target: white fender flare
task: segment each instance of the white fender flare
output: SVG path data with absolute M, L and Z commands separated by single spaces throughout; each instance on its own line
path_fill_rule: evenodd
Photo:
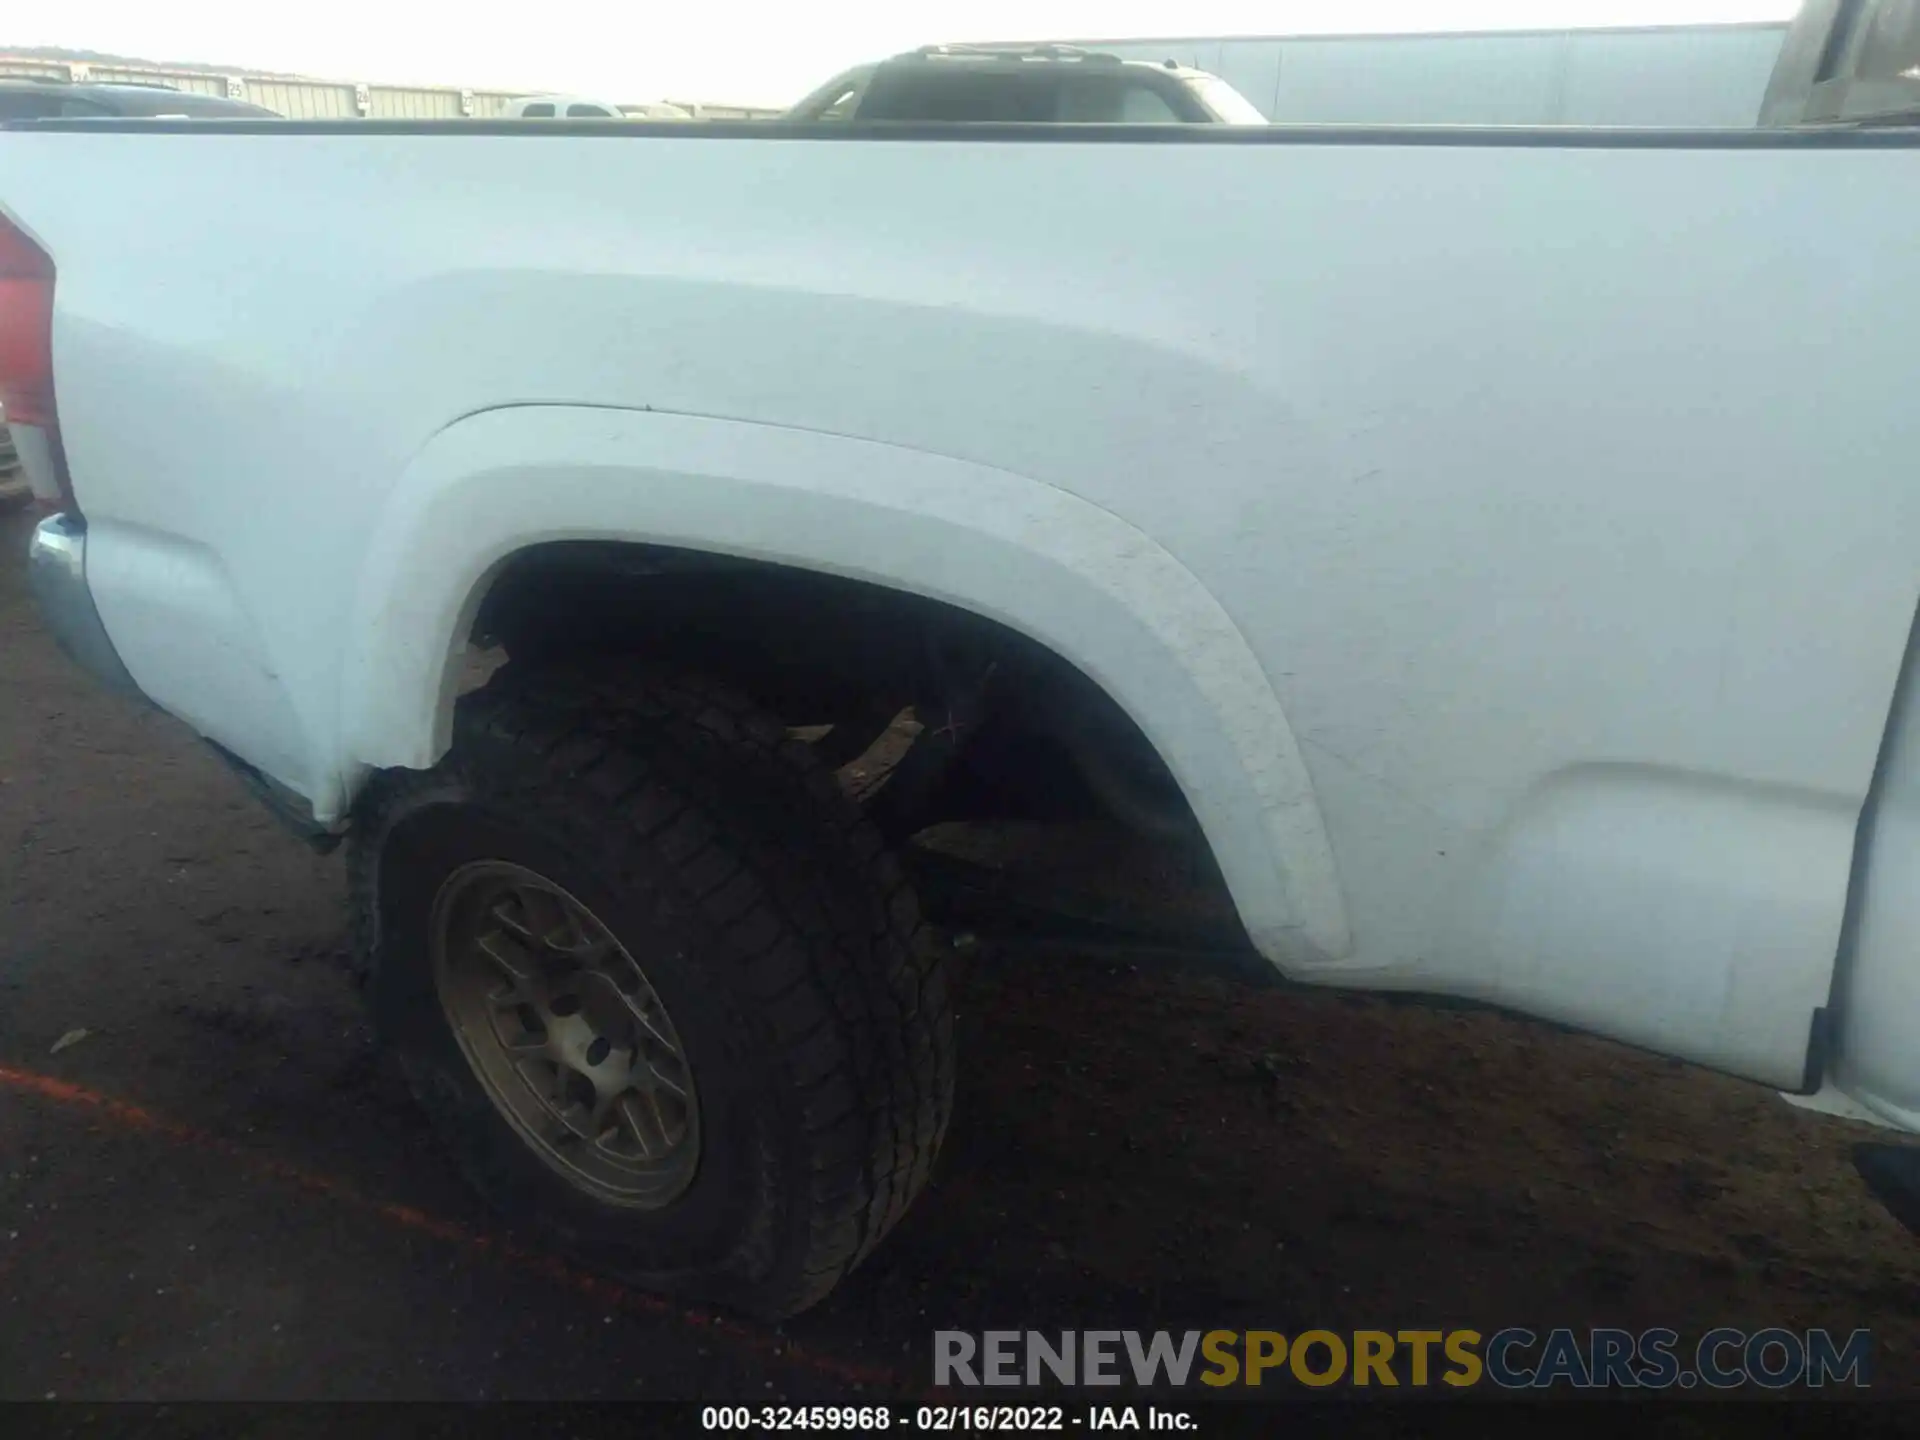
M 654 412 L 565 406 L 519 406 L 474 413 L 435 435 L 408 466 L 385 507 L 359 578 L 342 697 L 340 775 L 433 764 L 448 746 L 457 660 L 476 609 L 500 564 L 525 547 L 562 540 L 622 540 L 686 547 L 841 575 L 937 599 L 1001 622 L 1056 651 L 1104 688 L 1157 748 L 1194 808 L 1254 943 L 1283 970 L 1310 970 L 1346 956 L 1351 940 L 1332 850 L 1296 737 L 1256 656 L 1219 602 L 1177 559 L 1130 523 L 1057 487 L 991 467 L 866 440 L 766 425 Z

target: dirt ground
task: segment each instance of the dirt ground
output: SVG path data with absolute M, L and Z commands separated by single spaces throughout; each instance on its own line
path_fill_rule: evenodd
M 345 976 L 341 867 L 289 839 L 175 723 L 104 696 L 66 664 L 39 628 L 21 587 L 22 520 L 0 534 L 0 1398 L 787 1398 L 831 1401 L 927 1385 L 933 1328 L 1080 1326 L 1160 1327 L 1669 1326 L 1691 1336 L 1717 1325 L 1874 1331 L 1877 1394 L 1912 1386 L 1920 1246 L 1874 1204 L 1846 1158 L 1861 1129 L 1791 1109 L 1765 1089 L 1501 1015 L 1247 984 L 1156 963 L 984 946 L 964 977 L 957 1118 L 932 1187 L 893 1239 L 824 1306 L 778 1330 L 661 1302 L 512 1245 L 464 1189 L 370 1040 Z M 1073 884 L 1071 854 L 1110 874 L 1111 856 L 1053 847 L 1053 882 Z

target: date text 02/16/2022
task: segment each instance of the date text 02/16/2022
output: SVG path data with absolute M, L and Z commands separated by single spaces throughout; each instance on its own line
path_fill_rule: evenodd
M 1123 1404 L 1077 1407 L 1056 1406 L 923 1405 L 910 1409 L 885 1406 L 705 1406 L 700 1413 L 703 1431 L 815 1431 L 826 1430 L 881 1432 L 893 1429 L 922 1433 L 979 1432 L 1144 1430 L 1166 1432 L 1194 1432 L 1199 1426 L 1190 1411 Z

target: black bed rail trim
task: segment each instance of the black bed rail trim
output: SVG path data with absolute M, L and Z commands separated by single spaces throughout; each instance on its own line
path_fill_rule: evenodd
M 1920 123 L 1755 129 L 1669 129 L 1471 126 L 1229 125 L 1087 125 L 1040 123 L 794 123 L 766 120 L 615 122 L 603 120 L 264 120 L 250 119 L 49 119 L 0 122 L 0 131 L 78 134 L 367 136 L 569 138 L 637 141 L 651 139 L 867 143 L 887 142 L 1330 146 L 1764 150 L 1920 148 Z

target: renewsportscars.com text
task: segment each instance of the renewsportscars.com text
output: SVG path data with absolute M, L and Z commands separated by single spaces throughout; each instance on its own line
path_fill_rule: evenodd
M 1267 1385 L 1553 1389 L 1687 1389 L 1868 1387 L 1873 1345 L 1868 1331 L 1715 1328 L 1689 1342 L 1672 1329 L 1533 1329 L 1510 1327 L 1487 1333 L 1470 1329 L 1247 1331 L 938 1331 L 933 1338 L 933 1383 L 937 1386 L 1157 1386 L 1256 1387 Z

